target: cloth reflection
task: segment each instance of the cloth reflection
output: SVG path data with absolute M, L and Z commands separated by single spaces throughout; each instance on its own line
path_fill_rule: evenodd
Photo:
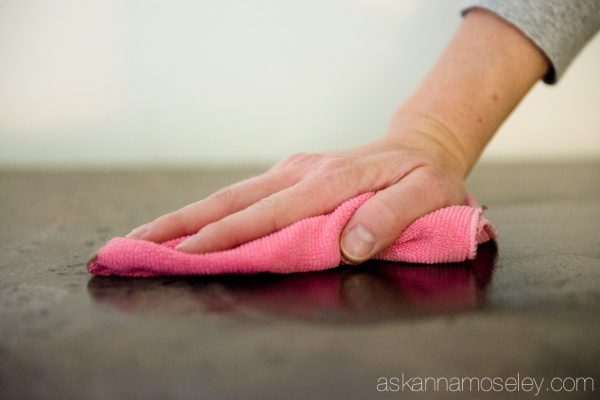
M 285 275 L 269 274 L 245 275 L 228 275 L 140 279 L 109 277 L 92 277 L 88 283 L 88 293 L 93 300 L 128 312 L 177 313 L 203 312 L 254 315 L 258 314 L 322 322 L 346 321 L 351 322 L 371 321 L 391 318 L 457 312 L 475 309 L 483 304 L 486 290 L 492 277 L 497 253 L 497 246 L 493 241 L 479 247 L 477 259 L 455 264 L 422 265 L 374 261 L 357 266 L 345 266 L 325 271 Z

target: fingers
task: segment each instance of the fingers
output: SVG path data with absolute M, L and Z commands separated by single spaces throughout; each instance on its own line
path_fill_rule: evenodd
M 417 169 L 409 174 L 397 183 L 377 193 L 363 204 L 355 213 L 344 229 L 341 238 L 341 252 L 348 261 L 359 263 L 372 257 L 394 242 L 405 228 L 417 218 L 439 208 L 462 201 L 460 186 L 451 187 L 446 183 L 439 182 L 431 177 L 428 172 Z
M 130 238 L 161 242 L 181 236 L 194 233 L 204 226 L 245 208 L 250 205 L 286 187 L 295 183 L 291 177 L 279 171 L 271 171 L 264 174 L 238 183 L 220 190 L 204 199 L 188 205 L 178 210 L 159 217 L 153 221 L 132 230 L 126 237 Z
M 245 209 L 225 217 L 219 221 L 208 225 L 203 228 L 195 235 L 187 239 L 176 247 L 177 250 L 193 253 L 201 253 L 222 250 L 230 248 L 276 231 L 306 217 L 323 214 L 332 210 L 342 202 L 355 194 L 355 188 L 348 183 L 349 179 L 331 178 L 327 179 L 319 178 L 302 181 L 292 187 L 283 190 L 259 201 Z

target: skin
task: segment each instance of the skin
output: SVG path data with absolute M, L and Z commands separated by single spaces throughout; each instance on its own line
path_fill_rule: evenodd
M 178 245 L 177 249 L 188 253 L 200 253 L 228 249 L 278 230 L 303 218 L 329 212 L 344 201 L 358 194 L 370 191 L 379 191 L 360 207 L 345 227 L 340 239 L 342 254 L 347 260 L 357 263 L 367 260 L 392 243 L 409 224 L 420 216 L 445 206 L 465 203 L 464 181 L 486 145 L 502 123 L 535 83 L 548 71 L 549 64 L 542 52 L 517 29 L 494 14 L 482 9 L 475 9 L 468 13 L 448 46 L 421 85 L 397 110 L 385 135 L 372 143 L 352 149 L 311 154 L 300 153 L 284 159 L 263 174 L 222 189 L 206 198 L 164 215 L 133 230 L 126 237 L 160 242 L 184 235 L 194 235 Z

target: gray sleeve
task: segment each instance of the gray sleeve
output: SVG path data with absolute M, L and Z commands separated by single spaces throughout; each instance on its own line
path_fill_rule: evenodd
M 555 83 L 563 74 L 571 62 L 584 46 L 600 28 L 600 0 L 469 0 L 463 2 L 462 15 L 466 14 L 470 10 L 478 7 L 492 11 L 515 26 L 534 42 L 545 54 L 551 64 L 549 69 L 543 80 L 547 83 Z

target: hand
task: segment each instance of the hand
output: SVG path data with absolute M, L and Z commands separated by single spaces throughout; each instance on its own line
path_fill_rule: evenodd
M 475 9 L 467 14 L 462 25 L 432 70 L 418 88 L 399 109 L 386 136 L 375 143 L 349 150 L 316 154 L 298 154 L 281 161 L 264 174 L 223 189 L 205 199 L 163 216 L 131 232 L 128 237 L 160 242 L 184 235 L 194 234 L 178 245 L 177 250 L 198 253 L 227 249 L 268 234 L 306 217 L 326 213 L 353 196 L 370 191 L 379 191 L 360 207 L 345 227 L 341 236 L 342 255 L 349 261 L 361 262 L 375 255 L 394 241 L 407 226 L 418 217 L 445 206 L 464 203 L 464 178 L 493 134 L 531 87 L 548 70 L 549 64 L 541 51 L 516 28 L 491 12 Z
M 150 223 L 135 229 L 126 237 L 161 242 L 184 235 L 194 234 L 178 245 L 177 250 L 193 253 L 202 253 L 228 249 L 281 229 L 303 218 L 330 212 L 347 199 L 364 192 L 379 191 L 359 208 L 344 229 L 341 239 L 341 247 L 344 258 L 357 263 L 367 260 L 392 243 L 411 222 L 424 214 L 452 204 L 461 204 L 465 201 L 464 180 L 467 169 L 461 158 L 461 149 L 451 133 L 435 120 L 421 116 L 397 117 L 388 135 L 374 143 L 349 150 L 314 154 L 296 154 L 279 162 L 263 174 L 222 189 L 204 199 L 159 217 Z

